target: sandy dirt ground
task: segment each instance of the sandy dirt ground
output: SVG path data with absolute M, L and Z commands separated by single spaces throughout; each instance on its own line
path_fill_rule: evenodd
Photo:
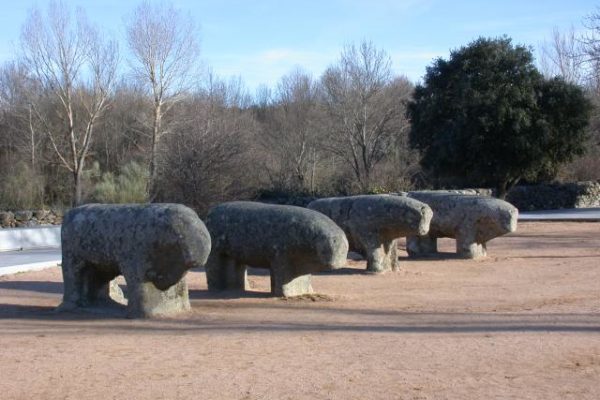
M 220 296 L 207 293 L 204 272 L 195 270 L 188 275 L 193 311 L 174 318 L 130 320 L 102 312 L 54 313 L 62 294 L 60 268 L 0 278 L 0 399 L 563 399 L 600 399 L 600 223 L 521 223 L 518 233 L 489 242 L 489 259 L 478 261 L 450 259 L 408 260 L 402 251 L 402 271 L 380 275 L 364 274 L 365 262 L 349 261 L 348 268 L 312 277 L 317 296 L 291 300 L 267 297 L 268 275 L 251 275 L 252 293 L 226 293 Z M 450 252 L 455 242 L 444 239 L 441 249 Z

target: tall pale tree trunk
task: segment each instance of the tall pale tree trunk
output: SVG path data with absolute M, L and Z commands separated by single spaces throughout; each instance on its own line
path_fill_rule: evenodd
M 127 24 L 127 41 L 131 52 L 133 72 L 141 82 L 145 82 L 150 87 L 153 97 L 153 121 L 151 151 L 149 165 L 149 177 L 147 185 L 147 191 L 150 201 L 154 200 L 158 194 L 156 180 L 158 173 L 158 158 L 160 150 L 160 140 L 163 133 L 161 126 L 163 114 L 178 101 L 192 84 L 191 76 L 196 72 L 199 50 L 196 25 L 189 15 L 182 14 L 171 5 L 160 3 L 142 2 L 134 11 L 132 16 Z
M 162 119 L 162 109 L 161 104 L 156 104 L 154 110 L 153 129 L 152 136 L 151 151 L 149 167 L 149 180 L 147 184 L 147 190 L 150 201 L 154 198 L 156 194 L 156 187 L 157 167 L 159 147 L 160 134 Z
M 82 204 L 82 172 L 80 169 L 76 169 L 73 173 L 74 184 L 73 195 L 73 206 L 76 207 Z

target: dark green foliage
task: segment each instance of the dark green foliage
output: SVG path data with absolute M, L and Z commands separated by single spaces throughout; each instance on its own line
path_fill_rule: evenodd
M 546 81 L 534 66 L 532 53 L 524 46 L 513 46 L 509 38 L 491 39 L 481 38 L 451 53 L 449 60 L 437 59 L 427 70 L 423 84 L 417 86 L 412 102 L 408 105 L 408 115 L 412 122 L 410 137 L 411 145 L 422 152 L 421 165 L 439 179 L 453 179 L 463 185 L 494 186 L 501 196 L 522 177 L 533 177 L 555 171 L 558 165 L 584 152 L 585 132 L 591 106 L 580 88 L 557 78 Z

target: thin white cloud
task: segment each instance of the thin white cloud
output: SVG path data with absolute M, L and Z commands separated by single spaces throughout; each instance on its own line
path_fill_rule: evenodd
M 447 57 L 449 52 L 448 50 L 423 49 L 405 49 L 403 50 L 395 51 L 390 53 L 394 72 L 400 75 L 404 75 L 414 82 L 420 81 L 425 73 L 425 67 L 430 64 L 436 59 L 440 57 Z
M 337 59 L 339 51 L 325 52 L 317 52 L 285 48 L 273 48 L 250 54 L 226 54 L 215 57 L 208 60 L 217 74 L 221 76 L 242 76 L 246 84 L 251 88 L 255 88 L 262 84 L 274 87 L 281 77 L 289 72 L 294 68 L 299 66 L 311 73 L 316 77 L 322 73 L 328 65 Z
M 391 53 L 391 57 L 394 64 L 398 63 L 402 63 L 403 61 L 410 60 L 424 61 L 431 60 L 438 58 L 438 57 L 446 55 L 449 51 L 421 51 L 418 50 L 414 51 L 399 51 Z
M 242 54 L 220 54 L 207 60 L 216 74 L 223 77 L 241 76 L 249 88 L 254 89 L 263 83 L 274 88 L 281 77 L 289 73 L 293 68 L 300 67 L 318 78 L 328 66 L 338 61 L 341 48 L 321 52 L 288 48 L 273 48 L 254 53 Z M 433 60 L 439 57 L 447 57 L 449 50 L 423 49 L 404 49 L 388 53 L 392 60 L 393 69 L 396 74 L 403 75 L 414 81 L 420 80 L 425 72 L 425 65 L 429 65 Z

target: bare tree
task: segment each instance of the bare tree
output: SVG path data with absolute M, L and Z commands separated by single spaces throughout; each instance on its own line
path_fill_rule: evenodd
M 209 207 L 219 202 L 247 197 L 254 188 L 253 181 L 252 139 L 254 132 L 254 122 L 248 108 L 251 102 L 239 80 L 233 80 L 227 83 L 215 78 L 211 75 L 205 88 L 184 101 L 175 108 L 171 126 L 172 134 L 165 138 L 164 168 L 159 175 L 160 187 L 165 190 L 159 194 L 159 200 L 180 202 L 192 207 L 203 216 Z
M 319 125 L 319 117 L 321 113 L 319 98 L 319 86 L 310 75 L 299 69 L 295 69 L 289 74 L 283 77 L 278 84 L 274 100 L 271 104 L 262 106 L 265 110 L 265 115 L 261 117 L 262 127 L 261 140 L 271 165 L 266 166 L 273 184 L 287 190 L 306 190 L 315 191 L 316 170 L 319 157 L 319 133 L 323 131 Z
M 583 82 L 584 55 L 583 50 L 573 27 L 568 31 L 562 34 L 557 28 L 554 28 L 550 40 L 543 43 L 541 47 L 540 62 L 541 69 L 544 75 L 551 77 L 556 76 L 560 76 L 567 81 L 578 84 Z
M 144 161 L 150 147 L 150 142 L 148 134 L 148 124 L 150 111 L 145 91 L 134 81 L 124 79 L 116 83 L 112 97 L 112 106 L 96 129 L 96 138 L 91 149 L 104 171 L 118 171 L 120 167 L 134 161 L 139 162 L 148 172 L 148 168 Z
M 391 70 L 391 60 L 383 50 L 379 50 L 371 42 L 362 42 L 359 46 L 351 45 L 344 48 L 338 63 L 328 68 L 322 78 L 326 104 L 332 124 L 329 150 L 343 158 L 353 171 L 361 191 L 368 191 L 371 187 L 374 169 L 385 157 L 394 143 L 394 137 L 405 131 L 404 106 L 403 101 L 407 101 L 410 91 L 405 89 L 410 86 L 406 79 L 395 79 Z
M 584 18 L 583 24 L 586 29 L 579 37 L 578 40 L 582 57 L 582 61 L 585 71 L 586 85 L 596 96 L 600 94 L 600 6 L 595 11 Z
M 190 85 L 190 76 L 195 70 L 196 63 L 198 62 L 199 48 L 196 25 L 189 15 L 185 15 L 176 10 L 173 6 L 162 3 L 153 5 L 148 2 L 143 2 L 135 10 L 127 26 L 127 41 L 132 54 L 131 66 L 136 77 L 148 85 L 152 99 L 153 115 L 151 138 L 151 151 L 149 163 L 149 183 L 148 188 L 151 200 L 155 194 L 154 182 L 157 175 L 157 165 L 161 138 L 165 132 L 163 125 L 163 118 L 172 106 L 180 100 Z
M 70 12 L 62 2 L 51 2 L 45 19 L 37 8 L 32 10 L 22 29 L 21 42 L 23 53 L 23 62 L 40 91 L 39 96 L 33 94 L 30 98 L 32 111 L 44 128 L 54 151 L 63 166 L 73 175 L 73 192 L 72 201 L 75 206 L 82 202 L 82 174 L 92 141 L 95 124 L 107 108 L 111 89 L 115 76 L 118 57 L 116 42 L 104 40 L 95 28 L 90 25 L 82 11 L 78 11 L 75 25 L 71 20 Z M 58 116 L 60 124 L 52 125 L 53 116 Z M 47 107 L 50 103 L 55 106 Z
M 31 83 L 28 77 L 28 73 L 24 66 L 14 62 L 7 62 L 0 70 L 0 100 L 1 108 L 4 119 L 4 124 L 13 144 L 22 153 L 27 155 L 30 168 L 34 171 L 37 171 L 38 159 L 38 154 L 41 138 L 41 130 L 38 123 L 34 117 L 31 104 L 29 103 L 28 98 L 38 92 L 35 87 L 31 87 Z

